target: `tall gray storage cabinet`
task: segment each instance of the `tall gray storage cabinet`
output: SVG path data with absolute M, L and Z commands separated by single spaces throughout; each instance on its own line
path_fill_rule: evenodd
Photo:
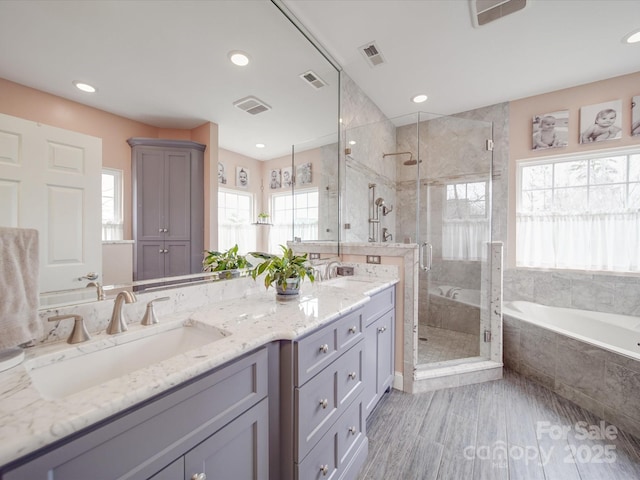
M 201 272 L 204 247 L 204 152 L 206 145 L 190 141 L 143 138 L 130 138 L 128 142 L 132 149 L 133 208 L 134 265 L 133 280 L 143 280 Z

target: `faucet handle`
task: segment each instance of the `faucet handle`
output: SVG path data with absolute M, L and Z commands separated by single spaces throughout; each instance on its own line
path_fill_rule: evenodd
M 146 311 L 143 317 L 141 324 L 146 326 L 151 325 L 158 324 L 159 322 L 155 313 L 154 306 L 154 302 L 165 301 L 170 300 L 170 297 L 166 296 L 165 297 L 161 297 L 153 299 L 147 303 Z
M 73 318 L 75 322 L 73 329 L 70 335 L 67 340 L 67 343 L 72 344 L 79 343 L 87 341 L 91 338 L 87 330 L 82 316 L 75 314 L 70 314 L 66 315 L 59 315 L 47 318 L 51 322 L 55 321 L 59 321 L 70 318 Z

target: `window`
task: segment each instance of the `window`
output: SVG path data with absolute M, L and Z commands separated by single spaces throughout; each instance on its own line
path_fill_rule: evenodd
M 113 240 L 123 240 L 123 198 L 122 175 L 122 170 L 103 168 L 102 174 L 102 241 Z
M 255 228 L 252 224 L 253 220 L 253 195 L 251 194 L 221 189 L 221 187 L 218 192 L 218 248 L 221 252 L 227 250 L 237 244 L 240 252 L 245 253 L 256 250 L 256 237 Z
M 490 225 L 488 220 L 487 203 L 487 195 L 488 185 L 486 181 L 479 182 L 446 184 L 445 207 L 443 211 L 443 258 L 447 260 L 481 260 L 486 258 L 486 243 L 490 238 Z
M 293 194 L 289 193 L 272 195 L 272 212 L 271 216 L 273 225 L 270 229 L 269 242 L 269 253 L 281 253 L 279 245 L 285 245 L 287 241 L 293 240 L 294 235 L 302 239 L 318 239 L 318 189 L 309 189 L 307 190 L 297 191 Z M 292 229 L 295 224 L 295 233 Z
M 640 260 L 640 152 L 636 150 L 606 154 L 601 152 L 534 162 L 521 162 L 518 167 L 518 186 L 516 262 L 518 266 L 628 272 L 638 272 Z

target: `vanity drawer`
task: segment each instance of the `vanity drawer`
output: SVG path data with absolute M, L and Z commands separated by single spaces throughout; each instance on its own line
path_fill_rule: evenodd
M 359 309 L 349 314 L 348 314 L 337 322 L 336 328 L 338 347 L 338 351 L 343 351 L 349 348 L 360 340 L 363 336 L 363 309 Z
M 364 413 L 362 402 L 358 400 L 345 410 L 329 431 L 322 437 L 306 458 L 296 465 L 296 480 L 319 480 L 344 478 L 343 475 L 348 468 L 366 440 Z M 366 451 L 363 456 L 366 457 Z
M 363 309 L 357 309 L 334 322 L 321 328 L 317 331 L 295 342 L 294 382 L 296 386 L 301 386 L 333 361 L 344 351 L 359 341 L 364 337 L 363 330 Z
M 395 285 L 394 285 L 382 291 L 371 296 L 369 302 L 364 307 L 364 323 L 365 327 L 381 315 L 395 306 Z
M 321 436 L 327 432 L 336 419 L 363 389 L 362 378 L 363 342 L 360 342 L 331 365 L 300 388 L 295 388 L 295 409 L 298 420 L 296 436 L 296 458 L 303 459 L 318 441 Z

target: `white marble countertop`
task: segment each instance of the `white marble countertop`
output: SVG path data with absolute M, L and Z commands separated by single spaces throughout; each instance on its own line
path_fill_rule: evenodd
M 136 324 L 130 326 L 129 332 L 113 336 L 102 333 L 96 335 L 88 342 L 72 346 L 62 341 L 28 349 L 25 362 L 21 365 L 0 373 L 0 466 L 80 430 L 238 357 L 272 341 L 295 339 L 366 303 L 371 295 L 395 284 L 398 280 L 356 276 L 311 284 L 305 282 L 297 299 L 284 302 L 277 300 L 273 289 L 230 300 L 210 304 L 195 311 L 186 310 L 162 317 L 160 326 L 146 327 Z M 230 335 L 214 342 L 67 396 L 52 400 L 43 398 L 34 385 L 27 369 L 44 363 L 63 360 L 82 351 L 94 350 L 104 342 L 116 344 L 128 335 L 149 335 L 164 324 L 177 323 L 190 320 L 205 323 L 225 330 Z

